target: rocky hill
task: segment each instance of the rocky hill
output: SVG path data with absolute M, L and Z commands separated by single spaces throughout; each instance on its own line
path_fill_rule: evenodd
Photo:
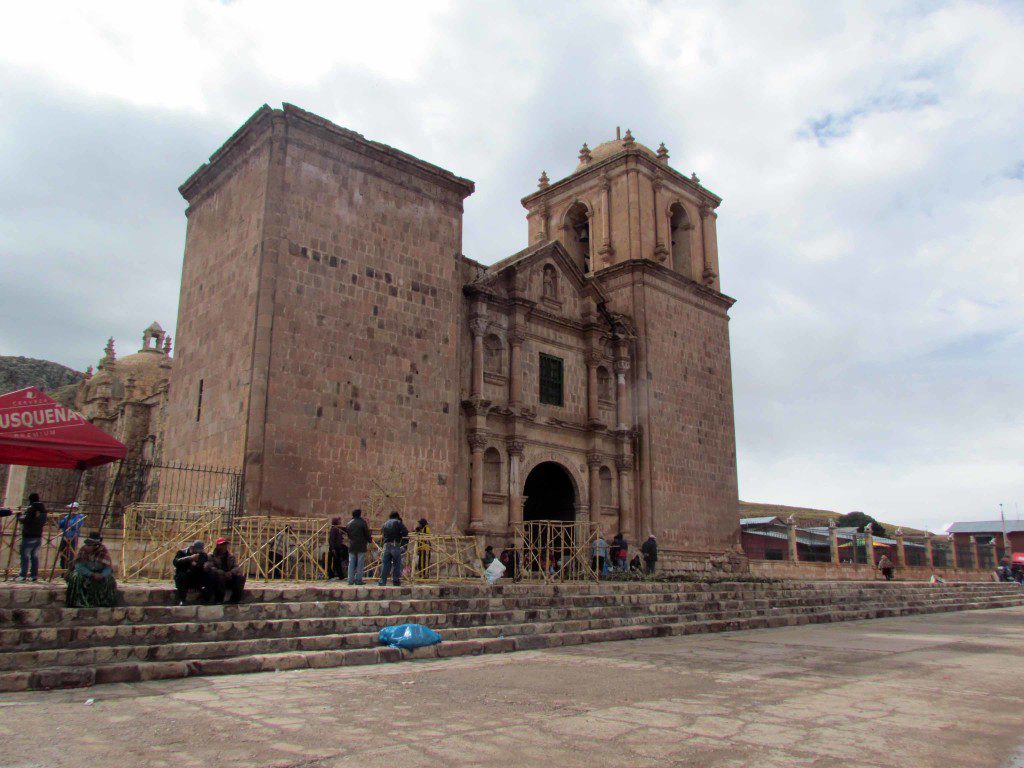
M 65 388 L 63 394 L 74 389 L 68 385 L 76 385 L 83 377 L 83 373 L 51 361 L 15 356 L 0 356 L 0 394 L 29 386 L 35 386 L 54 396 L 60 388 Z

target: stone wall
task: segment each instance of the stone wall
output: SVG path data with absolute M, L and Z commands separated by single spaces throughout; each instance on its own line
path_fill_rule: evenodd
M 750 574 L 772 578 L 807 580 L 883 580 L 882 576 L 878 570 L 865 564 L 845 564 L 750 560 L 749 564 Z M 994 581 L 993 571 L 987 570 L 915 567 L 896 568 L 896 580 L 927 581 L 934 575 L 949 581 Z
M 175 361 L 171 377 L 163 450 L 165 459 L 236 468 L 242 466 L 249 413 L 257 301 L 270 302 L 272 297 L 257 292 L 266 259 L 264 221 L 271 145 L 269 129 L 270 115 L 260 111 L 180 189 L 190 203 L 180 292 Z M 198 409 L 200 380 L 203 386 L 201 414 Z

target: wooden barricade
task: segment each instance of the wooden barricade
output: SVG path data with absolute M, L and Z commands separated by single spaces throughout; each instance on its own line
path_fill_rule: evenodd
M 405 556 L 405 565 L 409 580 L 413 582 L 432 582 L 477 581 L 484 579 L 484 572 L 475 537 L 443 534 L 424 534 L 412 533 L 410 537 Z
M 56 578 L 62 578 L 65 570 L 59 567 L 61 533 L 56 522 L 60 516 L 48 513 L 43 532 L 42 541 L 37 553 L 38 563 L 38 580 L 43 581 L 52 581 Z M 20 570 L 20 548 L 22 525 L 17 521 L 16 514 L 0 519 L 0 563 L 2 563 L 2 580 L 10 580 L 16 578 Z M 69 556 L 73 562 L 73 550 Z
M 146 503 L 127 505 L 124 512 L 121 563 L 121 579 L 169 579 L 173 577 L 173 557 L 175 552 L 197 540 L 202 540 L 210 549 L 214 539 L 221 533 L 223 522 L 223 510 L 219 507 Z
M 263 580 L 276 579 L 298 581 L 322 580 L 327 578 L 327 562 L 329 521 L 312 518 L 246 516 L 234 519 L 230 538 L 233 550 L 243 571 L 252 579 Z
M 598 581 L 598 575 L 594 562 L 592 548 L 598 532 L 587 522 L 542 521 L 527 521 L 515 527 L 517 565 L 516 581 L 537 580 L 547 582 L 580 581 Z

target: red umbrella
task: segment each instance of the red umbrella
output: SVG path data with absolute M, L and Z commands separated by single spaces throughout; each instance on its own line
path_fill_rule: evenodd
M 1012 556 L 1012 563 L 1020 564 L 1024 564 L 1024 552 L 1015 552 Z
M 127 451 L 126 446 L 90 423 L 77 412 L 58 403 L 35 387 L 29 387 L 0 396 L 0 464 L 10 464 L 74 469 L 81 470 L 125 458 Z

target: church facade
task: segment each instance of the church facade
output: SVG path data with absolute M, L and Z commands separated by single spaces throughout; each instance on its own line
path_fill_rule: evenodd
M 461 254 L 463 200 L 474 191 L 473 182 L 286 104 L 282 109 L 261 108 L 182 187 L 188 219 L 175 355 L 163 437 L 164 455 L 173 460 L 244 468 L 246 512 L 328 517 L 364 504 L 375 489 L 402 494 L 408 518 L 428 517 L 435 529 L 474 533 L 498 544 L 524 519 L 588 519 L 608 537 L 621 530 L 632 544 L 654 532 L 667 565 L 685 567 L 738 558 L 737 482 L 728 326 L 730 299 L 721 292 L 716 233 L 717 196 L 670 166 L 664 145 L 652 152 L 627 133 L 592 149 L 584 145 L 574 174 L 553 183 L 543 173 L 537 190 L 523 199 L 528 221 L 528 247 L 488 267 Z

